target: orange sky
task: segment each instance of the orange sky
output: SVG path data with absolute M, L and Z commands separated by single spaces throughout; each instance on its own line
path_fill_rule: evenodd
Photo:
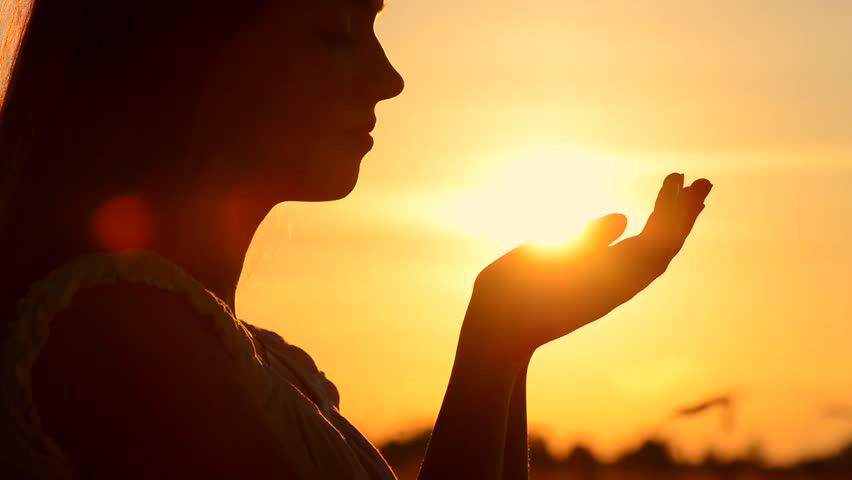
M 716 186 L 691 240 L 665 276 L 642 295 L 598 323 L 538 351 L 530 372 L 529 403 L 531 428 L 547 434 L 559 448 L 581 439 L 608 456 L 653 431 L 670 437 L 685 456 L 696 456 L 711 446 L 732 453 L 760 441 L 771 458 L 782 461 L 829 448 L 852 436 L 852 421 L 821 416 L 823 405 L 852 403 L 852 221 L 852 63 L 847 60 L 852 38 L 852 3 L 845 0 L 775 1 L 540 1 L 525 9 L 516 2 L 485 0 L 411 2 L 393 1 L 378 22 L 379 35 L 408 85 L 402 96 L 380 106 L 375 150 L 364 161 L 360 185 L 347 200 L 329 204 L 286 204 L 273 211 L 256 238 L 237 298 L 240 316 L 274 329 L 309 351 L 342 391 L 342 411 L 377 442 L 432 422 L 439 408 L 453 356 L 456 338 L 476 272 L 504 251 L 525 239 L 569 235 L 595 216 L 617 210 L 628 214 L 634 232 L 649 212 L 659 181 L 671 170 L 711 178 Z M 718 414 L 666 422 L 670 410 L 712 394 L 734 393 L 736 422 L 731 432 L 721 428 Z
M 379 106 L 375 150 L 364 160 L 360 185 L 348 199 L 330 204 L 280 204 L 261 226 L 249 254 L 237 298 L 238 314 L 305 348 L 342 391 L 342 411 L 377 443 L 432 423 L 440 406 L 462 318 L 477 271 L 508 249 L 526 240 L 568 238 L 595 216 L 615 211 L 629 215 L 633 233 L 647 216 L 661 179 L 672 170 L 710 178 L 716 185 L 692 238 L 664 277 L 637 298 L 599 322 L 541 349 L 534 358 L 529 379 L 530 428 L 547 435 L 558 448 L 585 441 L 603 455 L 612 455 L 651 432 L 672 439 L 681 454 L 695 459 L 710 447 L 734 454 L 759 441 L 771 459 L 782 462 L 834 447 L 852 437 L 852 420 L 823 415 L 825 406 L 852 405 L 852 111 L 852 3 L 847 0 L 598 0 L 539 0 L 530 6 L 507 0 L 395 0 L 381 16 L 377 31 L 408 86 L 402 96 Z M 722 428 L 718 411 L 694 419 L 666 420 L 674 408 L 724 392 L 735 397 L 735 422 L 730 432 Z

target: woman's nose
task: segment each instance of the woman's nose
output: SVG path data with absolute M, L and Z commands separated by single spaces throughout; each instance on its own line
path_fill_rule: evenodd
M 371 86 L 371 92 L 377 102 L 395 97 L 403 91 L 404 87 L 404 80 L 400 73 L 393 67 L 382 47 L 376 39 L 375 49 L 375 53 L 371 62 L 369 62 L 372 66 L 368 81 Z

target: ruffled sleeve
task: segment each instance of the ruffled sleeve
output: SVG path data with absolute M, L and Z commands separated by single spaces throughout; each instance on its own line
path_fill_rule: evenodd
M 74 472 L 66 455 L 43 430 L 32 397 L 31 375 L 34 364 L 47 341 L 51 326 L 58 313 L 69 306 L 77 293 L 85 289 L 122 282 L 152 286 L 178 295 L 186 300 L 205 322 L 221 347 L 233 361 L 232 367 L 280 445 L 281 454 L 299 478 L 380 479 L 393 479 L 393 474 L 376 450 L 338 413 L 339 398 L 337 390 L 304 351 L 288 344 L 279 335 L 249 325 L 235 318 L 226 305 L 180 268 L 153 253 L 139 251 L 116 254 L 98 254 L 80 258 L 60 268 L 33 286 L 27 296 L 18 303 L 16 314 L 3 333 L 0 372 L 0 436 L 5 440 L 0 455 L 0 470 L 14 473 L 14 478 L 42 478 L 59 479 L 74 478 Z

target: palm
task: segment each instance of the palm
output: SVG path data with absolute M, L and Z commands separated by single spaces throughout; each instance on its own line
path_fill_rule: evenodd
M 703 207 L 703 202 L 712 187 L 709 181 L 702 179 L 684 188 L 682 175 L 673 174 L 666 178 L 657 200 L 655 208 L 642 233 L 611 245 L 626 229 L 626 217 L 617 214 L 603 217 L 592 224 L 582 242 L 556 254 L 547 254 L 526 245 L 511 251 L 484 269 L 477 279 L 464 328 L 476 337 L 501 343 L 505 350 L 527 355 L 543 344 L 567 334 L 603 316 L 635 296 L 663 273 L 683 245 Z

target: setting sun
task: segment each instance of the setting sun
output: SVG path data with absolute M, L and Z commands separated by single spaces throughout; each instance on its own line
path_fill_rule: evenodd
M 500 244 L 504 248 L 528 242 L 544 247 L 558 247 L 577 239 L 591 220 L 608 213 L 625 212 L 627 205 L 618 202 L 621 197 L 614 187 L 607 160 L 588 153 L 579 153 L 554 148 L 515 153 L 503 161 L 496 160 L 494 172 L 483 172 L 481 184 L 450 199 L 445 206 L 446 210 L 435 217 L 443 219 L 448 227 L 463 235 Z

